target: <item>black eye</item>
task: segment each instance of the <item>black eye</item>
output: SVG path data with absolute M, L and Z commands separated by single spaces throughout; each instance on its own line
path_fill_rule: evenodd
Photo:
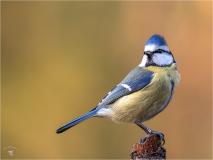
M 164 53 L 165 52 L 169 54 L 173 54 L 169 51 L 167 51 L 162 49 L 158 49 L 152 52 L 153 53 Z
M 158 49 L 152 53 L 161 53 L 165 51 L 161 49 Z

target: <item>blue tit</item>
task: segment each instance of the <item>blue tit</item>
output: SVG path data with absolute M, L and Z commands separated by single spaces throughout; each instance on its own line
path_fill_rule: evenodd
M 165 109 L 172 97 L 175 87 L 180 80 L 180 76 L 177 70 L 176 63 L 175 59 L 168 46 L 164 38 L 161 35 L 155 34 L 151 36 L 145 44 L 143 57 L 141 63 L 137 66 L 118 84 L 105 96 L 97 106 L 85 114 L 73 120 L 56 130 L 57 133 L 61 133 L 85 120 L 86 120 L 92 117 L 105 117 L 110 119 L 115 122 L 124 122 L 133 123 L 140 127 L 148 134 L 154 133 L 154 131 L 144 125 L 143 122 L 150 119 Z

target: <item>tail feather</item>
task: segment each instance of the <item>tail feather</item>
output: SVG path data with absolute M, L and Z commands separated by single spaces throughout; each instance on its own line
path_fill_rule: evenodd
M 81 116 L 69 122 L 63 126 L 57 129 L 56 132 L 57 133 L 61 133 L 78 124 L 83 121 L 96 115 L 97 111 L 97 109 L 94 109 Z

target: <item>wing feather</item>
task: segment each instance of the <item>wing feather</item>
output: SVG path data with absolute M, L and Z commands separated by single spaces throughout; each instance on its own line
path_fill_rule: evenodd
M 113 103 L 120 98 L 142 89 L 150 83 L 153 77 L 153 72 L 141 67 L 136 67 L 115 87 L 106 95 L 98 105 L 98 107 L 103 107 L 107 105 L 109 105 Z

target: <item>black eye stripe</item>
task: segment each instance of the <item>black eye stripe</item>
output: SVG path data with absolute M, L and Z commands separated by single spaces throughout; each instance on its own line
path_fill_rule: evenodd
M 161 49 L 159 49 L 152 52 L 153 53 L 162 53 L 164 51 Z
M 144 54 L 152 56 L 150 55 L 153 55 L 155 53 L 164 53 L 173 54 L 171 52 L 160 49 L 157 49 L 157 50 L 150 52 L 152 51 L 145 51 Z
M 152 52 L 153 53 L 161 53 L 165 52 L 169 54 L 171 54 L 171 52 L 161 49 L 158 49 Z

